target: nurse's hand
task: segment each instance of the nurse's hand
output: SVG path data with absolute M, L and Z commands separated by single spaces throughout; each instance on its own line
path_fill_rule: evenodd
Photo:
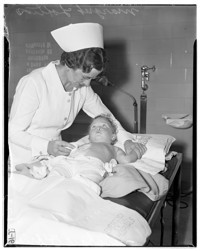
M 146 146 L 140 143 L 133 142 L 132 140 L 126 140 L 124 144 L 125 151 L 128 155 L 133 149 L 135 151 L 138 157 L 138 159 L 140 159 L 146 151 L 147 150 Z
M 49 141 L 48 145 L 48 149 L 47 150 L 48 154 L 55 156 L 64 155 L 64 156 L 68 156 L 70 154 L 71 150 L 75 148 L 75 146 L 74 145 L 64 141 L 58 140 L 54 140 L 56 141 Z

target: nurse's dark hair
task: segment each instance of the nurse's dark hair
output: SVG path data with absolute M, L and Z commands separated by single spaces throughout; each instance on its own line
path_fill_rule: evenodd
M 89 49 L 84 49 L 72 52 L 64 52 L 62 53 L 60 62 L 62 65 L 66 65 L 70 68 L 75 69 L 73 70 L 80 69 L 85 73 L 88 73 L 94 68 L 100 71 L 105 69 L 105 64 L 107 60 L 105 50 L 101 48 L 87 48 Z

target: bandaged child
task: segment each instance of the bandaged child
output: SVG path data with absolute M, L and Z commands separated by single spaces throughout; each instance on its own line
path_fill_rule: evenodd
M 100 115 L 94 118 L 89 128 L 89 141 L 91 142 L 79 146 L 77 145 L 71 152 L 69 156 L 59 156 L 45 159 L 29 164 L 30 174 L 34 177 L 38 179 L 44 178 L 48 175 L 61 175 L 70 178 L 80 176 L 88 179 L 98 184 L 100 182 L 101 182 L 106 175 L 111 174 L 112 176 L 113 168 L 117 163 L 128 163 L 135 162 L 139 158 L 141 158 L 141 151 L 143 155 L 146 150 L 146 146 L 140 147 L 140 151 L 133 149 L 126 154 L 121 148 L 114 146 L 114 145 L 117 140 L 117 129 L 115 125 L 111 119 L 108 115 Z M 126 143 L 124 146 L 126 150 Z

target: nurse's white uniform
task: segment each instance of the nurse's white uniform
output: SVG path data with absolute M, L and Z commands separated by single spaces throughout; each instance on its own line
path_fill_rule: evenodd
M 59 63 L 59 61 L 55 61 L 50 63 L 45 67 L 37 69 L 25 76 L 19 81 L 14 98 L 9 120 L 9 150 L 11 169 L 15 170 L 15 165 L 29 161 L 35 156 L 47 154 L 47 148 L 49 140 L 56 140 L 61 139 L 61 131 L 70 127 L 81 108 L 90 116 L 94 117 L 102 113 L 110 113 L 97 94 L 93 91 L 91 87 L 82 87 L 72 92 L 66 92 L 64 89 L 57 72 L 55 65 Z M 118 126 L 118 139 L 122 141 L 126 140 L 126 131 L 121 126 L 118 121 L 114 121 Z

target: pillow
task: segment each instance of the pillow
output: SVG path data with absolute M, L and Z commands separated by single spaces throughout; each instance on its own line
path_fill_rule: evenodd
M 144 144 L 147 148 L 147 150 L 140 160 L 138 160 L 133 164 L 135 168 L 148 173 L 152 175 L 154 175 L 160 172 L 160 171 L 164 171 L 165 167 L 165 157 L 169 150 L 172 144 L 175 140 L 175 138 L 169 135 L 155 134 L 133 134 L 129 133 L 129 139 L 130 139 L 134 142 L 140 143 Z M 116 145 L 120 147 L 120 143 L 119 141 Z
M 172 144 L 176 139 L 173 137 L 169 135 L 159 134 L 132 134 L 127 132 L 127 139 L 129 139 L 133 141 L 134 142 L 141 143 L 145 145 L 146 145 L 147 149 L 146 155 L 148 152 L 148 156 L 150 152 L 151 151 L 155 149 L 159 149 L 162 150 L 165 155 L 168 153 L 170 148 Z M 117 141 L 116 146 L 120 147 L 124 149 L 124 147 L 122 143 Z

